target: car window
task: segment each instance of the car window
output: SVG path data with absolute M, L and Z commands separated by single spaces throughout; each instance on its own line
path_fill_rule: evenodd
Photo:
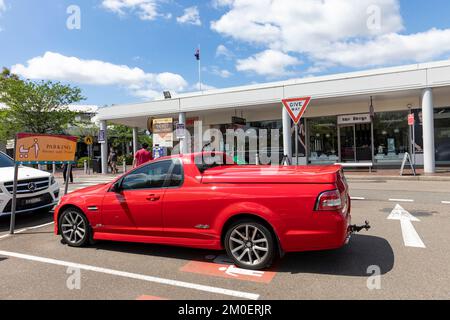
M 163 188 L 166 178 L 168 177 L 169 171 L 172 165 L 172 161 L 163 161 L 147 165 L 134 171 L 128 175 L 123 179 L 122 186 L 122 190 L 155 189 Z
M 14 162 L 10 157 L 5 154 L 1 152 L 0 153 L 0 168 L 11 167 L 13 167 L 14 166 Z
M 182 163 L 178 160 L 177 159 L 174 163 L 174 166 L 171 173 L 169 177 L 169 180 L 168 187 L 178 187 L 182 185 L 184 179 L 183 176 L 183 172 Z

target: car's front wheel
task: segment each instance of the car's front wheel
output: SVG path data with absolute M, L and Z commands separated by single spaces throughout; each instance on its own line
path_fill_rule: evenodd
M 266 226 L 258 222 L 249 220 L 247 221 L 239 221 L 231 225 L 226 234 L 225 239 L 225 246 L 227 253 L 233 260 L 238 267 L 254 270 L 258 270 L 270 267 L 274 259 L 276 248 L 273 235 Z
M 68 208 L 62 213 L 59 224 L 59 229 L 64 242 L 70 246 L 75 247 L 80 247 L 85 246 L 89 242 L 90 236 L 90 227 L 87 219 L 83 213 L 79 210 L 74 208 Z

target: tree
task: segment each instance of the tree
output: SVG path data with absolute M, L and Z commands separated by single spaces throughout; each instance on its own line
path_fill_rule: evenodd
M 46 81 L 42 81 L 36 82 L 28 80 L 21 80 L 16 75 L 12 75 L 8 69 L 4 68 L 0 78 L 0 100 L 5 106 L 0 113 L 0 121 L 4 127 L 0 130 L 0 139 L 5 140 L 11 138 L 16 133 L 23 131 L 32 133 L 49 134 L 62 134 L 69 124 L 75 124 L 76 113 L 69 110 L 69 105 L 84 100 L 79 88 L 68 85 L 64 85 L 58 82 Z

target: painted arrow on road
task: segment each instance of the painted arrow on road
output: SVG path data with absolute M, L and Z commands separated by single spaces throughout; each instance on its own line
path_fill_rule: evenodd
M 420 222 L 419 219 L 412 215 L 401 206 L 397 204 L 394 209 L 388 217 L 389 220 L 400 220 L 401 224 L 402 233 L 405 246 L 409 247 L 422 248 L 427 248 L 423 242 L 413 226 L 412 222 Z

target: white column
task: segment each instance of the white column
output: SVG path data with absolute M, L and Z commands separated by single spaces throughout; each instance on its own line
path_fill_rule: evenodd
M 187 142 L 186 138 L 182 138 L 181 140 L 180 138 L 180 154 L 188 153 Z M 182 112 L 180 113 L 179 114 L 179 124 L 183 124 L 186 125 L 186 113 Z
M 101 162 L 102 174 L 104 175 L 108 173 L 108 140 L 107 125 L 107 121 L 100 121 L 100 130 L 105 132 L 105 142 L 101 144 Z
M 138 150 L 138 129 L 139 128 L 135 127 L 133 129 L 133 156 L 135 155 Z
M 436 169 L 435 162 L 435 152 L 434 129 L 434 113 L 433 92 L 431 88 L 423 89 L 422 96 L 422 104 L 423 126 L 423 136 L 424 158 L 424 169 L 425 173 L 435 173 Z
M 282 115 L 283 129 L 283 145 L 284 155 L 287 155 L 292 161 L 292 137 L 291 133 L 292 123 L 291 119 L 287 110 L 283 107 Z

